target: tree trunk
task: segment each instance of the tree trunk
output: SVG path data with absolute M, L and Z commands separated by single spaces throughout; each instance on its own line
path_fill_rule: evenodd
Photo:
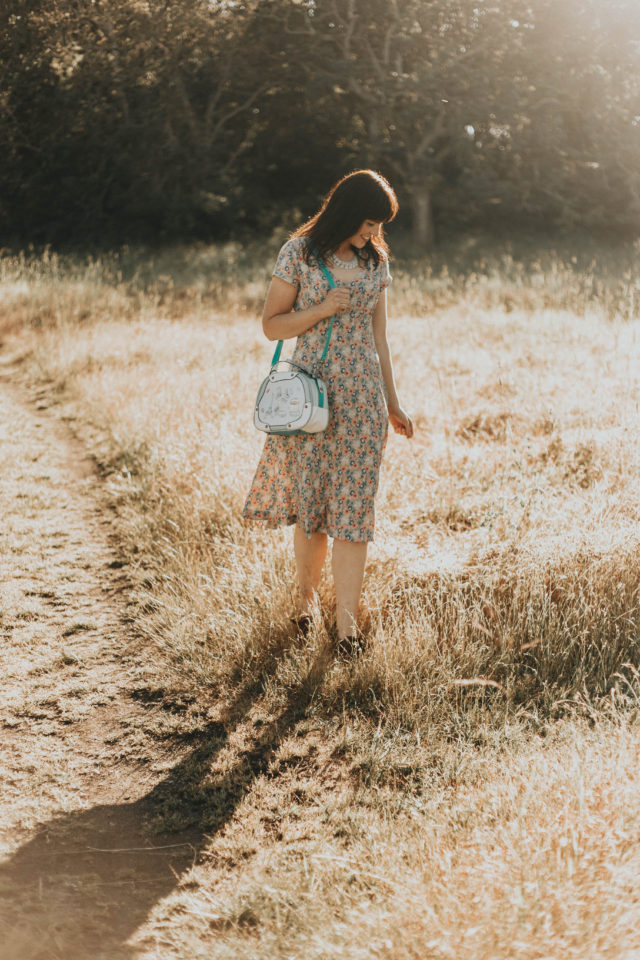
M 417 250 L 427 250 L 432 248 L 435 244 L 435 233 L 433 217 L 431 191 L 425 184 L 420 184 L 408 187 L 413 205 L 412 212 L 412 238 Z
M 380 126 L 377 111 L 372 111 L 368 119 L 368 144 L 366 156 L 366 161 L 369 168 L 377 170 L 378 168 L 380 153 Z

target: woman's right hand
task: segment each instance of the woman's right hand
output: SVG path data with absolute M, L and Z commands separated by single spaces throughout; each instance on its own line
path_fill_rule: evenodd
M 334 314 L 342 312 L 348 308 L 350 300 L 350 290 L 348 286 L 337 286 L 331 290 L 322 302 L 322 306 L 326 317 L 334 316 Z

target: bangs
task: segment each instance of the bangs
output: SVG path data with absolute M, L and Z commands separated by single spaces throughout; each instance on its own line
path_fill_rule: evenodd
M 352 176 L 359 181 L 359 185 L 364 194 L 362 198 L 363 202 L 362 209 L 368 211 L 368 218 L 378 222 L 389 222 L 394 219 L 398 211 L 398 203 L 394 192 L 386 180 L 379 174 L 373 171 L 367 171 L 365 177 L 359 172 Z
M 380 192 L 376 196 L 371 198 L 371 202 L 367 206 L 368 212 L 366 218 L 374 221 L 387 223 L 394 219 L 397 212 L 397 206 L 394 206 L 386 193 Z

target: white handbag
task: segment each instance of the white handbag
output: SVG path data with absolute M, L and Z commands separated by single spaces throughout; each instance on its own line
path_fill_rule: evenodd
M 254 409 L 254 425 L 258 430 L 275 435 L 294 435 L 304 433 L 316 433 L 325 430 L 329 421 L 329 410 L 327 388 L 323 380 L 317 377 L 292 360 L 279 360 L 284 341 L 279 340 L 272 359 L 270 373 L 263 381 L 259 388 Z M 334 317 L 331 318 L 320 362 L 325 360 L 331 339 Z M 320 266 L 332 289 L 337 285 L 321 259 L 317 257 Z M 288 365 L 288 369 L 279 370 L 280 363 Z

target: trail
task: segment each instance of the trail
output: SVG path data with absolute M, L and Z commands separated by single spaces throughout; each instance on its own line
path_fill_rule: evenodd
M 159 900 L 171 892 L 194 862 L 203 837 L 197 832 L 157 836 L 148 830 L 156 790 L 182 755 L 173 745 L 163 744 L 153 732 L 166 707 L 147 685 L 145 667 L 151 654 L 131 632 L 127 614 L 127 569 L 119 553 L 109 501 L 92 460 L 47 397 L 27 389 L 6 366 L 0 368 L 0 673 L 0 779 L 0 960 L 119 960 L 136 955 L 127 942 Z

